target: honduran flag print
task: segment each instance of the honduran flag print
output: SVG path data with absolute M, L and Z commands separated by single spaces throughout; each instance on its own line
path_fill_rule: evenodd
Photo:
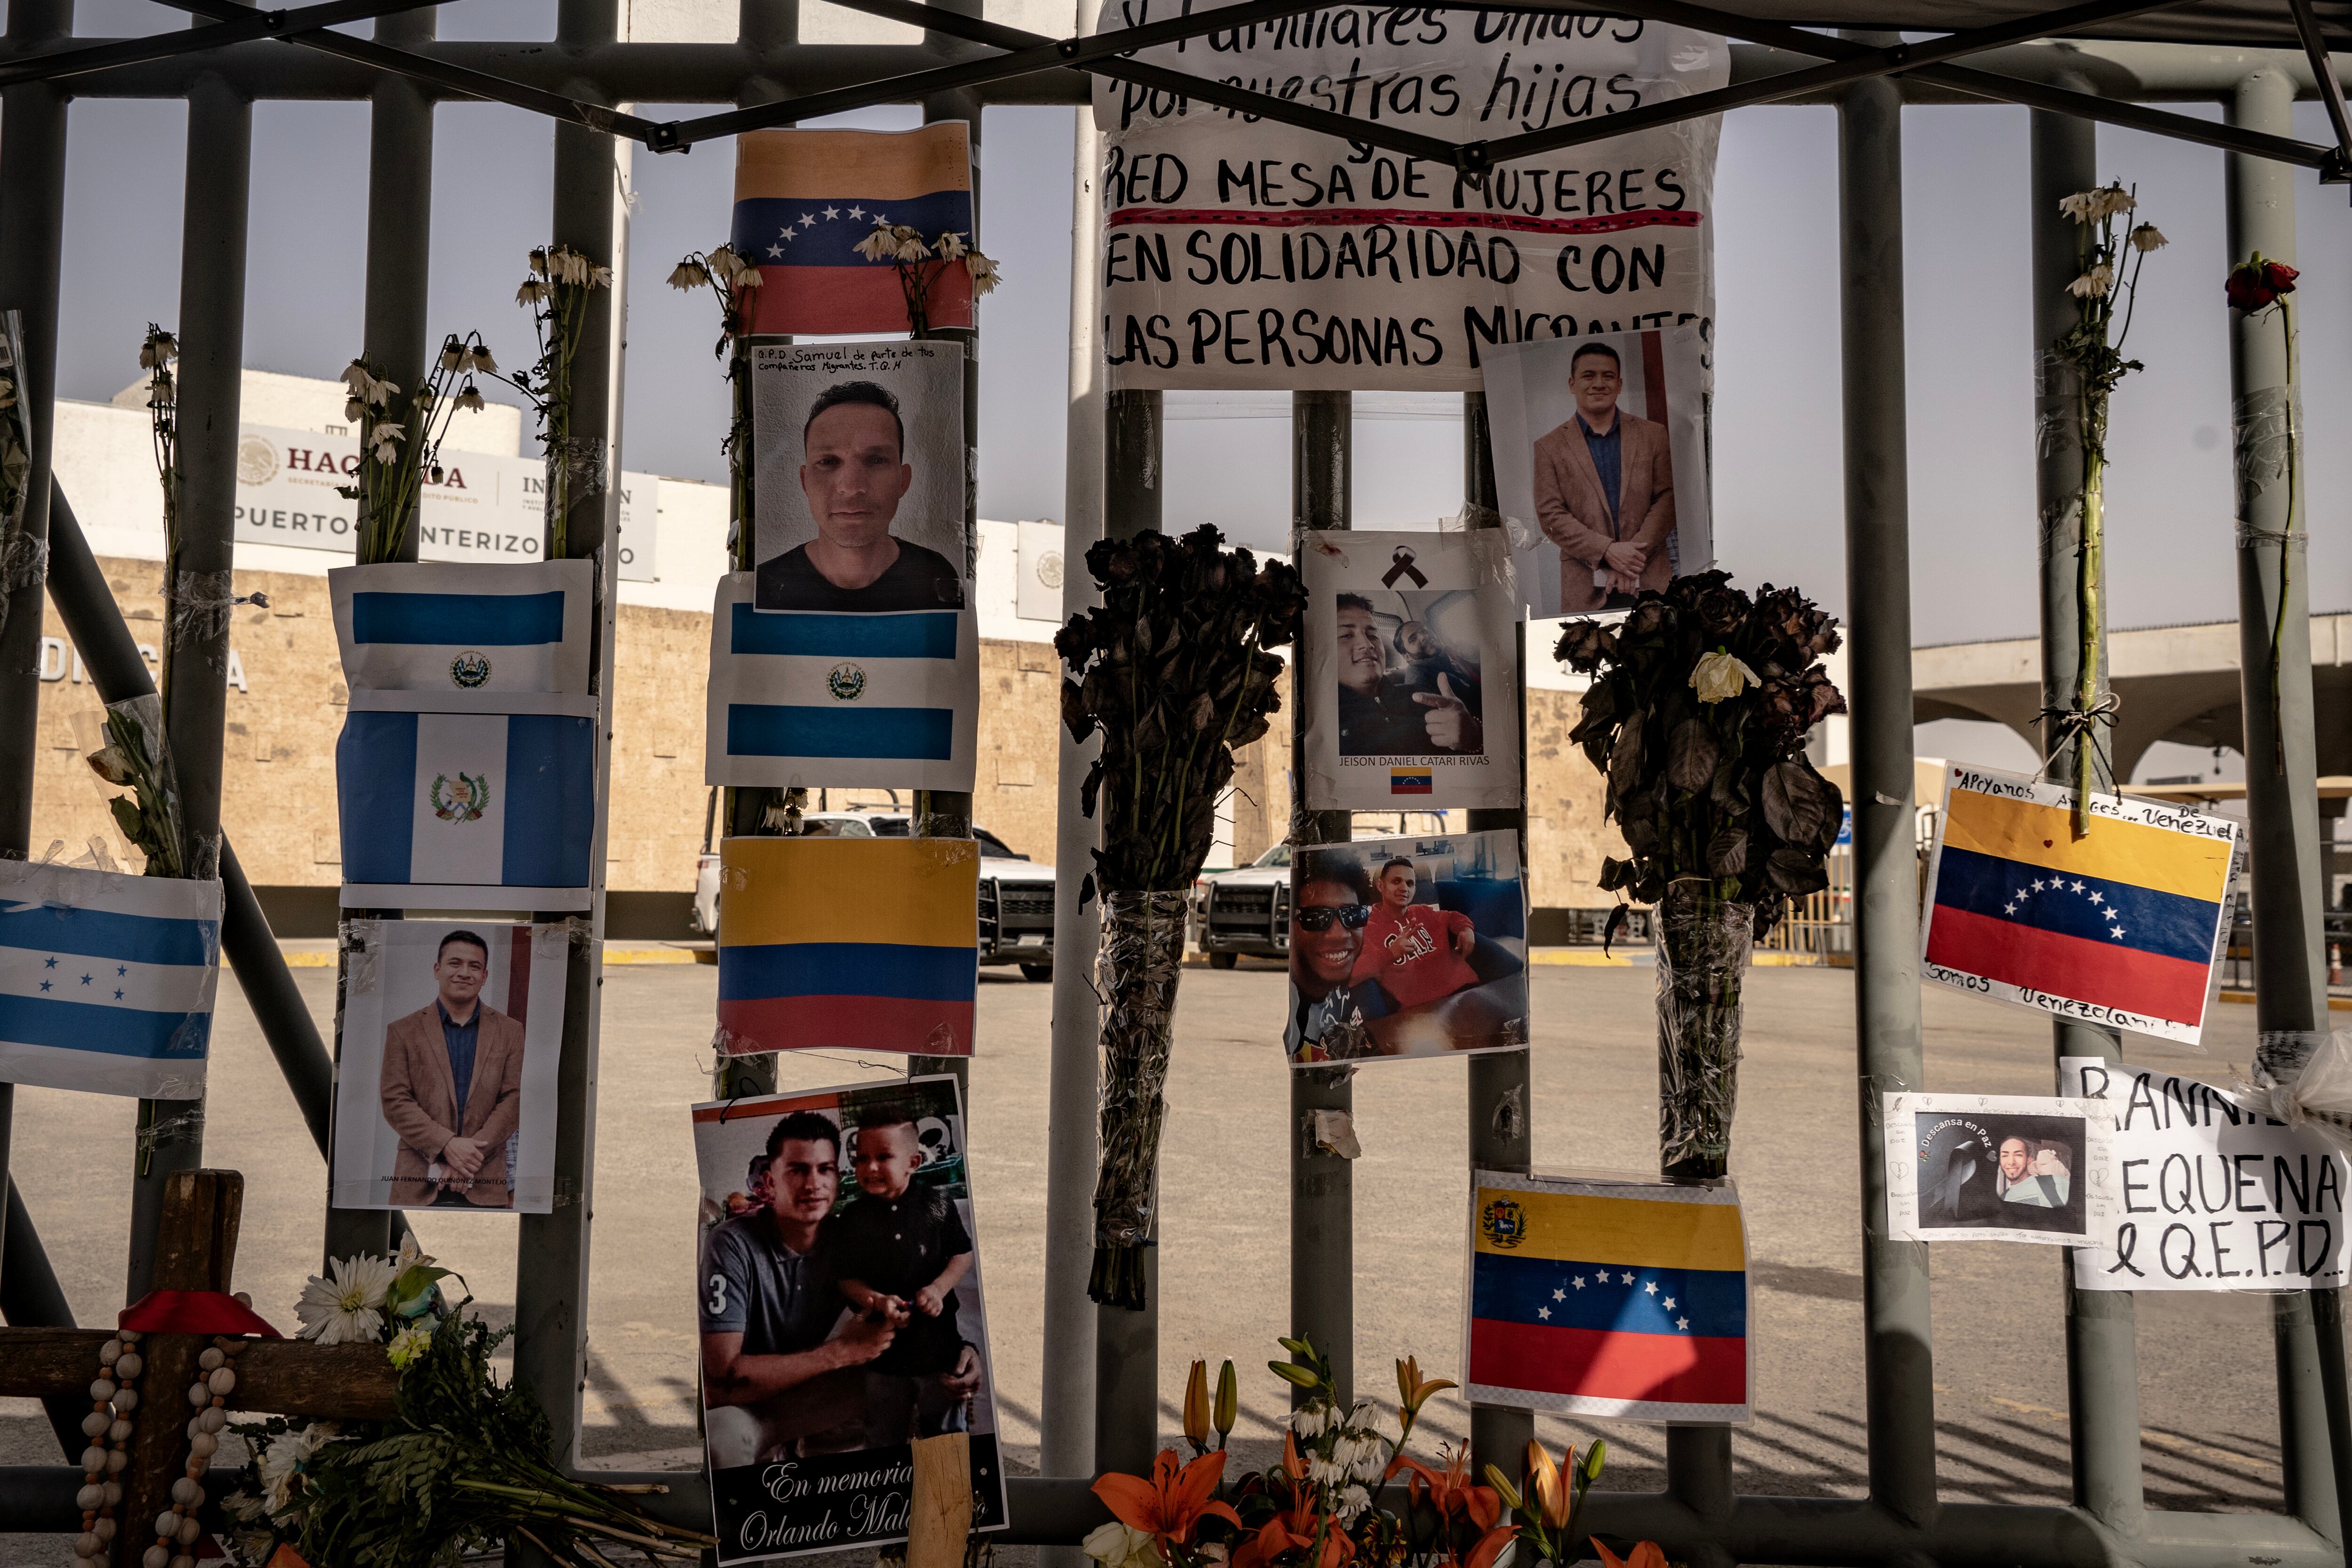
M 973 788 L 978 684 L 977 626 L 971 610 L 919 611 L 892 614 L 759 613 L 752 606 L 752 573 L 722 576 L 715 600 L 707 700 L 706 784 L 785 787 L 903 787 L 967 792 Z
M 958 233 L 968 246 L 975 238 L 969 128 L 962 121 L 942 121 L 905 132 L 788 129 L 751 132 L 739 136 L 730 248 L 761 268 L 761 285 L 750 292 L 748 333 L 905 332 L 911 329 L 897 266 L 863 256 L 855 248 L 879 223 L 910 226 L 929 247 L 943 233 Z M 932 327 L 969 327 L 974 324 L 972 279 L 962 264 L 932 264 L 926 304 Z
M 46 864 L 0 861 L 0 1082 L 162 1100 L 202 1099 L 217 976 L 223 885 Z
M 353 711 L 348 715 L 337 749 L 343 908 L 571 910 L 589 908 L 595 806 L 594 719 L 560 714 L 464 714 Z
M 746 837 L 722 840 L 717 1047 L 730 1055 L 824 1047 L 955 1057 L 971 1054 L 977 980 L 978 846 L 973 840 Z
M 355 710 L 592 713 L 590 635 L 594 569 L 587 560 L 540 563 L 392 563 L 338 568 L 329 573 L 333 610 L 351 708 Z
M 1475 1174 L 1465 1393 L 1472 1401 L 1595 1416 L 1710 1422 L 1746 1421 L 1752 1409 L 1747 1255 L 1738 1194 L 1729 1184 L 1707 1187 L 1582 1180 L 1481 1171 Z
M 1931 980 L 2063 1016 L 2104 1023 L 2190 1044 L 2199 1040 L 2225 919 L 2238 824 L 2168 804 L 2095 795 L 2089 833 L 2077 839 L 2072 828 L 2073 791 L 2022 776 L 1956 765 L 1948 778 L 1923 928 L 1923 973 Z

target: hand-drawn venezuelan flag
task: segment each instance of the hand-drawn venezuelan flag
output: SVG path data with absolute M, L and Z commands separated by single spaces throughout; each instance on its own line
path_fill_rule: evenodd
M 1747 1263 L 1738 1198 L 1733 1188 L 1585 1181 L 1480 1171 L 1475 1180 L 1466 1395 L 1474 1401 L 1582 1415 L 1691 1421 L 1746 1421 L 1750 1412 Z
M 740 135 L 730 247 L 761 268 L 747 330 L 753 333 L 904 332 L 910 328 L 897 267 L 868 259 L 855 248 L 880 221 L 914 227 L 928 247 L 950 231 L 971 244 L 975 232 L 968 128 L 962 121 L 943 121 L 906 132 L 786 129 Z M 929 266 L 929 315 L 932 326 L 968 327 L 974 323 L 971 274 L 959 263 Z
M 1924 968 L 1931 979 L 2040 1008 L 2193 1042 L 2200 1034 L 2221 922 L 2224 917 L 2237 825 L 2165 804 L 2098 796 L 2089 836 L 2076 839 L 2070 826 L 2071 791 L 2020 776 L 1955 767 L 1948 783 L 1923 936 Z
M 949 1056 L 971 1055 L 976 987 L 978 846 L 971 839 L 731 837 L 722 841 L 719 903 L 718 1047 L 730 1055 L 812 1047 L 850 1048 Z

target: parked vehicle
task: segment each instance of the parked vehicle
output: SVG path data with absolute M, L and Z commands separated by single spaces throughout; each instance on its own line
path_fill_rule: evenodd
M 1202 873 L 1194 882 L 1190 901 L 1193 944 L 1208 955 L 1212 968 L 1231 970 L 1244 953 L 1287 960 L 1289 932 L 1291 847 L 1278 843 L 1247 867 Z M 1352 837 L 1358 840 L 1413 835 L 1433 836 L 1449 831 L 1449 814 L 1444 811 L 1358 811 L 1352 817 Z
M 1014 852 L 983 827 L 974 826 L 982 855 L 978 897 L 979 962 L 984 964 L 1017 964 L 1024 979 L 1039 983 L 1052 977 L 1055 871 Z M 850 837 L 907 837 L 912 823 L 905 812 L 868 810 L 804 813 L 801 820 L 804 836 Z M 717 934 L 719 891 L 718 854 L 709 839 L 698 859 L 692 921 L 698 931 Z

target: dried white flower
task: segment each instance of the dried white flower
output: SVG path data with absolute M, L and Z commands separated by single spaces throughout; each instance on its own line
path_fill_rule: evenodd
M 1703 704 L 1713 704 L 1738 695 L 1748 686 L 1760 683 L 1754 671 L 1728 651 L 1720 649 L 1704 655 L 1698 659 L 1688 683 Z
M 938 254 L 943 258 L 951 260 L 962 257 L 970 247 L 965 245 L 960 233 L 950 231 L 940 234 L 934 243 Z
M 344 411 L 346 420 L 357 424 L 364 421 L 366 414 L 366 407 L 355 397 L 347 400 Z
M 352 398 L 364 399 L 375 379 L 365 364 L 357 358 L 349 363 L 340 378 L 349 389 Z
M 888 228 L 877 222 L 877 226 L 856 245 L 855 249 L 873 262 L 892 259 L 896 254 L 896 242 Z
M 486 406 L 485 402 L 470 380 L 462 388 L 457 398 L 457 407 L 467 411 L 480 411 Z
M 2102 222 L 2112 216 L 2130 213 L 2136 206 L 2136 197 L 2117 184 L 2075 194 L 2061 200 L 2062 214 L 2085 225 Z
M 975 296 L 984 296 L 993 291 L 1002 278 L 994 260 L 973 249 L 962 258 L 971 277 Z
M 478 345 L 471 350 L 467 362 L 460 368 L 465 371 L 493 374 L 498 374 L 498 367 L 487 345 Z
M 526 306 L 535 306 L 546 299 L 548 292 L 547 285 L 536 277 L 528 277 L 518 289 L 516 299 L 518 303 Z
M 2067 292 L 2077 298 L 2088 298 L 2105 295 L 2111 291 L 2115 279 L 2115 270 L 2111 264 L 2102 262 L 2067 285 Z
M 440 368 L 446 373 L 455 373 L 459 370 L 466 357 L 465 348 L 453 334 L 446 339 L 439 358 Z
M 2168 245 L 2168 240 L 2153 223 L 2143 223 L 2131 230 L 2128 238 L 2134 248 L 2144 255 Z
M 667 279 L 668 286 L 682 291 L 690 291 L 712 283 L 711 271 L 703 264 L 689 258 L 677 264 Z

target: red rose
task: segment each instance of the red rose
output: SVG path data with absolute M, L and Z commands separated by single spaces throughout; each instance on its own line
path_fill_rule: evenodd
M 2252 258 L 2231 268 L 2225 284 L 2225 292 L 2230 308 L 2249 312 L 2268 307 L 2294 290 L 2299 270 L 2282 262 L 2263 258 L 2257 253 Z

